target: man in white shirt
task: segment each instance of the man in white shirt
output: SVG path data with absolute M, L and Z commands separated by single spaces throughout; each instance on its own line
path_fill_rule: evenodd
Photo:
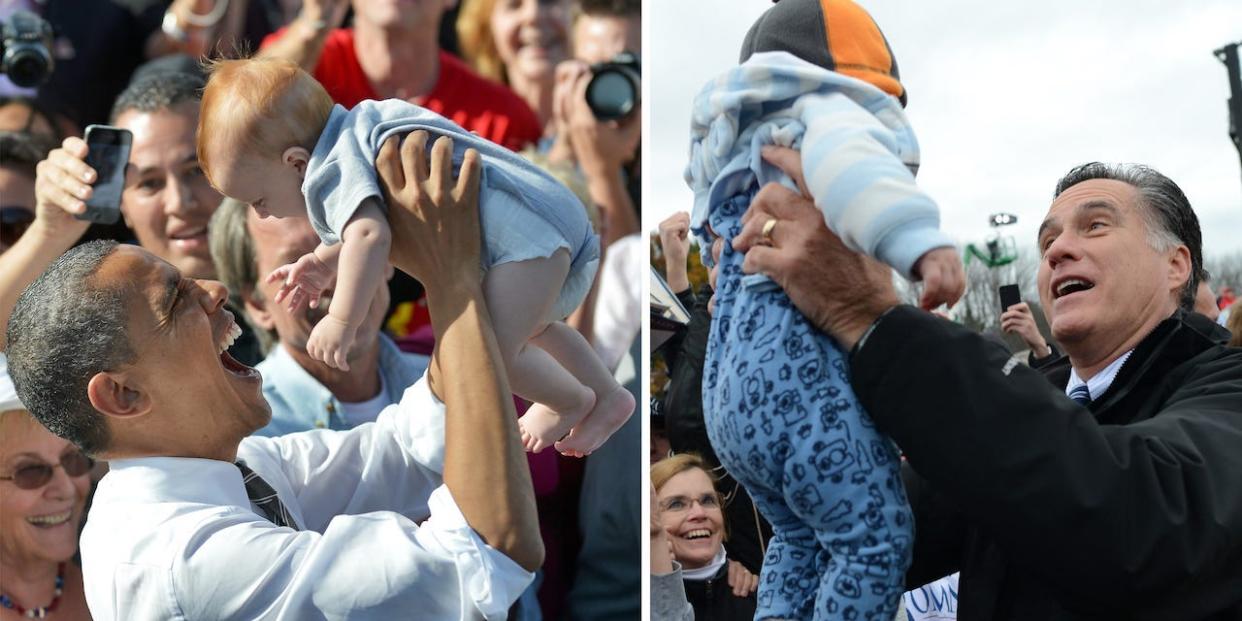
M 348 355 L 349 370 L 336 369 L 312 357 L 305 349 L 312 329 L 327 313 L 333 291 L 329 288 L 315 309 L 303 304 L 294 309 L 272 302 L 283 283 L 267 281 L 265 277 L 277 267 L 291 263 L 315 248 L 321 242 L 307 218 L 261 218 L 253 208 L 233 199 L 224 199 L 211 217 L 209 241 L 219 280 L 229 289 L 233 308 L 244 309 L 247 322 L 254 327 L 266 357 L 254 367 L 263 375 L 263 393 L 272 412 L 271 421 L 256 434 L 269 437 L 314 429 L 346 430 L 375 419 L 386 406 L 399 402 L 406 387 L 424 374 L 430 357 L 401 351 L 380 328 L 389 303 L 389 289 L 378 287 Z
M 898 302 L 888 269 L 853 252 L 827 230 L 812 204 L 796 192 L 772 184 L 754 199 L 733 248 L 747 253 L 742 271 L 766 273 L 780 284 L 801 312 L 851 351 L 851 383 L 877 427 L 895 439 L 908 460 L 903 479 L 918 525 L 908 587 L 960 570 L 959 621 L 1128 618 L 1161 619 L 1235 619 L 1242 615 L 1242 416 L 1242 349 L 1224 347 L 1226 334 L 1192 308 L 1202 266 L 1200 225 L 1186 197 L 1173 181 L 1146 166 L 1091 163 L 1072 169 L 1060 182 L 1039 231 L 1038 291 L 1053 334 L 1067 356 L 1036 371 L 1010 360 L 1008 352 L 966 329 Z M 794 151 L 765 154 L 797 180 L 802 168 Z
M 98 241 L 73 249 L 56 261 L 21 297 L 9 323 L 9 360 L 18 390 L 44 425 L 113 465 L 98 489 L 81 545 L 88 602 L 95 619 L 288 619 L 359 618 L 500 619 L 531 579 L 543 556 L 531 484 L 478 275 L 477 154 L 468 155 L 454 182 L 448 144 L 437 142 L 427 171 L 424 133 L 415 133 L 397 150 L 395 139 L 385 146 L 376 164 L 384 184 L 394 240 L 391 262 L 425 284 L 438 344 L 430 372 L 371 423 L 346 432 L 314 431 L 275 438 L 247 437 L 271 418 L 258 373 L 223 352 L 237 333 L 234 317 L 222 308 L 227 292 L 219 283 L 184 278 L 176 268 L 139 248 Z

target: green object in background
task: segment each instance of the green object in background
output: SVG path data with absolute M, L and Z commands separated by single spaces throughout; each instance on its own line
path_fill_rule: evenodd
M 988 240 L 982 249 L 974 244 L 966 244 L 966 261 L 968 265 L 972 258 L 977 258 L 990 268 L 994 268 L 1006 265 L 1016 260 L 1018 255 L 1016 245 L 1012 237 L 1003 237 L 998 236 Z

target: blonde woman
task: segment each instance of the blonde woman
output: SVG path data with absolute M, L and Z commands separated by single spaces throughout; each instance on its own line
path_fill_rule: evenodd
M 507 85 L 533 109 L 545 130 L 551 126 L 556 65 L 569 58 L 569 9 L 567 0 L 466 0 L 462 4 L 456 24 L 460 49 L 463 56 L 479 74 Z

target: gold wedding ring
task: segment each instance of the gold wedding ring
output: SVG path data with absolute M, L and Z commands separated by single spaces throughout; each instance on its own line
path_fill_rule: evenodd
M 776 218 L 769 218 L 765 223 L 761 231 L 762 236 L 767 245 L 771 245 L 772 241 L 772 233 L 778 221 Z

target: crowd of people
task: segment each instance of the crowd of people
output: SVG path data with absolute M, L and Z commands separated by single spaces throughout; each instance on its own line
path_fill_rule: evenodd
M 0 21 L 27 9 L 51 25 L 54 67 L 43 84 L 25 89 L 0 78 L 0 191 L 4 202 L 0 254 L 0 346 L 6 351 L 0 379 L 0 618 L 407 618 L 626 619 L 640 615 L 641 417 L 630 417 L 639 386 L 639 281 L 646 250 L 639 235 L 640 105 L 621 119 L 597 119 L 584 94 L 597 67 L 625 53 L 640 57 L 640 3 L 634 0 L 487 1 L 393 3 L 380 0 L 173 0 L 77 2 L 50 0 L 0 8 Z M 324 112 L 362 110 L 371 99 L 426 119 L 378 136 L 347 174 L 325 173 L 313 139 L 286 170 L 279 151 L 298 144 L 284 111 L 320 105 Z M 381 204 L 376 228 L 354 227 L 349 213 L 332 220 L 344 248 L 339 269 L 316 283 L 279 271 L 333 242 L 293 193 L 307 166 L 357 199 Z M 93 124 L 125 129 L 132 136 L 117 224 L 95 224 L 79 219 L 101 173 L 91 168 L 84 129 Z M 561 424 L 565 401 L 525 369 L 555 366 L 590 400 Z M 558 212 L 546 222 L 581 224 L 570 242 L 559 229 L 513 226 L 540 199 Z M 536 289 L 513 267 L 545 261 L 559 269 L 564 255 L 575 271 Z M 353 261 L 371 230 L 387 243 L 361 271 Z M 272 70 L 323 95 L 270 87 Z M 324 336 L 337 319 L 347 320 L 350 338 Z M 262 108 L 279 90 L 289 108 Z M 539 415 L 557 422 L 529 432 Z M 262 149 L 288 139 L 268 161 Z M 307 194 L 307 206 L 338 200 Z
M 652 619 L 856 619 L 860 620 L 1231 619 L 1242 613 L 1242 505 L 1238 503 L 1242 465 L 1233 449 L 1242 441 L 1242 348 L 1228 282 L 1211 289 L 1196 213 L 1175 181 L 1144 165 L 1091 163 L 1076 166 L 1058 181 L 1034 242 L 1040 257 L 1034 280 L 1047 331 L 1041 331 L 1037 307 L 1020 300 L 996 311 L 1000 331 L 1019 337 L 1026 349 L 1013 353 L 996 334 L 978 334 L 945 314 L 963 294 L 963 267 L 949 238 L 937 228 L 937 205 L 914 181 L 921 154 L 903 109 L 907 96 L 887 41 L 867 12 L 850 0 L 784 0 L 758 18 L 744 38 L 739 64 L 706 84 L 693 104 L 686 182 L 694 192 L 693 211 L 674 214 L 658 226 L 667 284 L 689 318 L 659 348 L 669 379 L 652 407 L 651 574 Z M 686 274 L 691 237 L 696 238 L 710 281 L 696 292 Z M 921 284 L 918 306 L 900 303 L 893 274 Z M 754 532 L 763 563 L 736 573 L 731 560 L 744 558 Z
M 643 376 L 640 284 L 649 246 L 641 231 L 641 89 L 632 82 L 626 114 L 608 117 L 591 100 L 592 79 L 606 70 L 636 81 L 642 51 L 640 0 L 41 0 L 4 3 L 0 22 L 31 13 L 48 24 L 49 75 L 32 87 L 0 77 L 0 600 L 0 619 L 327 618 L 538 619 L 850 619 L 854 620 L 1237 619 L 1242 604 L 1242 305 L 1227 274 L 1208 273 L 1196 213 L 1176 182 L 1146 165 L 1082 163 L 1057 181 L 1039 228 L 1035 296 L 997 310 L 998 329 L 1025 344 L 1020 352 L 954 322 L 950 308 L 965 294 L 965 270 L 933 199 L 915 181 L 921 157 L 896 60 L 878 25 L 852 0 L 784 0 L 770 8 L 742 40 L 739 64 L 706 85 L 694 105 L 686 176 L 696 200 L 658 225 L 665 281 L 688 321 L 655 351 L 669 373 L 647 417 L 632 415 Z M 129 137 L 117 223 L 89 223 L 84 216 L 102 181 L 85 129 L 105 124 Z M 648 501 L 643 499 L 642 429 L 651 425 Z M 900 304 L 893 275 L 917 285 L 917 305 Z M 695 282 L 688 267 L 696 241 L 708 282 Z M 648 571 L 651 609 L 641 610 L 643 574 Z

